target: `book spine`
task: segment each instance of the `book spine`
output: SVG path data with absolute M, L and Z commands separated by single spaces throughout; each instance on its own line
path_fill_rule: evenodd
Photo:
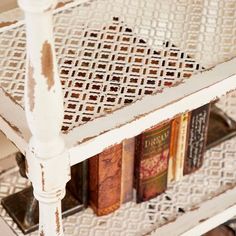
M 121 186 L 121 203 L 125 203 L 129 201 L 132 201 L 133 197 L 133 183 L 134 169 L 134 165 L 135 145 L 135 138 L 131 138 L 123 141 L 122 160 L 122 167 Z
M 167 180 L 168 160 L 169 156 L 170 136 L 170 132 L 171 126 L 170 122 L 160 125 L 145 132 L 138 136 L 136 142 L 135 155 L 135 159 L 136 164 L 135 168 L 136 184 L 136 191 L 137 197 L 136 199 L 138 203 L 151 199 L 162 193 L 166 190 L 167 186 Z
M 120 204 L 121 186 L 121 176 L 122 154 L 122 144 L 120 144 L 112 147 L 93 157 L 89 159 L 89 204 L 97 215 L 100 216 L 108 214 L 114 211 L 119 208 Z
M 176 177 L 176 158 L 178 143 L 179 130 L 181 121 L 181 116 L 178 117 L 172 120 L 171 127 L 170 147 L 170 151 L 168 167 L 168 184 L 173 181 L 175 181 Z
M 184 175 L 189 174 L 195 171 L 201 167 L 203 163 L 204 152 L 206 143 L 207 133 L 210 109 L 210 104 L 206 104 L 206 105 L 196 109 L 191 112 L 191 117 L 189 127 L 188 135 L 187 148 L 185 160 L 184 165 Z
M 178 137 L 177 145 L 176 158 L 176 164 L 175 181 L 176 181 L 180 180 L 183 176 L 184 170 L 184 161 L 186 150 L 186 144 L 188 133 L 188 125 L 190 117 L 190 113 L 185 112 L 187 113 L 182 114 L 180 118 L 180 123 Z

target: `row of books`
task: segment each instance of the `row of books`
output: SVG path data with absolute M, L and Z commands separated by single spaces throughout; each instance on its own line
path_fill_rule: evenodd
M 79 175 L 80 181 L 74 181 L 67 186 L 70 192 L 75 192 L 75 196 L 80 196 L 84 205 L 89 205 L 98 216 L 109 214 L 119 208 L 121 204 L 131 201 L 135 198 L 137 203 L 149 200 L 164 192 L 167 188 L 170 182 L 179 180 L 185 175 L 190 174 L 202 167 L 207 134 L 207 130 L 210 110 L 210 104 L 205 105 L 190 112 L 187 112 L 180 115 L 169 121 L 164 122 L 147 130 L 136 137 L 125 140 L 121 143 L 107 149 L 101 153 L 79 164 L 79 169 L 75 166 L 72 170 L 72 176 L 77 175 L 77 180 Z

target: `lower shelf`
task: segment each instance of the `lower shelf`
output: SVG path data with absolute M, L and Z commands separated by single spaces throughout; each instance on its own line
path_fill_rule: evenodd
M 236 188 L 227 191 L 212 198 L 207 201 L 203 202 L 197 206 L 192 208 L 192 209 L 176 219 L 175 221 L 154 230 L 150 235 L 179 235 L 186 236 L 201 235 L 230 219 L 236 215 Z
M 202 169 L 189 176 L 185 176 L 182 181 L 173 184 L 169 187 L 167 192 L 148 202 L 138 204 L 131 202 L 124 205 L 119 210 L 114 213 L 104 217 L 96 217 L 90 208 L 86 210 L 64 219 L 65 235 L 85 236 L 90 235 L 115 236 L 122 235 L 126 236 L 137 235 L 190 235 L 199 235 L 226 221 L 236 214 L 236 138 L 224 142 L 224 143 L 206 152 L 205 162 Z M 19 191 L 28 185 L 27 181 L 18 175 L 17 169 L 10 172 L 6 173 L 0 177 L 0 198 Z M 18 235 L 23 235 L 2 207 L 0 205 L 0 215 Z M 37 232 L 29 234 L 32 236 L 37 235 Z

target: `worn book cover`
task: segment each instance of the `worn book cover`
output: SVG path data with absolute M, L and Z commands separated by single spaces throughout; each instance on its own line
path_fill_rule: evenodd
M 184 175 L 189 174 L 195 171 L 201 167 L 203 163 L 204 152 L 206 143 L 207 132 L 208 124 L 210 109 L 210 104 L 206 104 L 206 105 L 200 107 L 196 109 L 191 112 L 191 118 L 189 122 L 188 135 L 187 144 L 186 155 L 184 163 Z
M 176 155 L 176 164 L 175 181 L 176 181 L 180 180 L 183 176 L 184 170 L 184 160 L 186 152 L 186 145 L 188 133 L 188 126 L 191 115 L 189 112 L 185 112 L 187 113 L 183 113 L 180 117 L 180 121 L 178 137 Z
M 131 138 L 123 141 L 122 146 L 123 146 L 122 153 L 122 163 L 121 192 L 121 203 L 123 203 L 134 200 L 133 199 L 133 189 L 134 169 L 134 165 L 135 145 L 135 138 Z
M 151 199 L 162 193 L 166 190 L 167 186 L 167 175 L 168 163 L 170 144 L 170 139 L 171 123 L 170 122 L 163 124 L 159 125 L 147 131 L 136 137 L 135 148 L 135 179 L 136 177 L 135 185 L 137 194 L 136 199 L 138 203 Z
M 122 155 L 122 144 L 118 144 L 89 159 L 89 204 L 97 215 L 100 216 L 108 214 L 114 211 L 119 208 L 120 204 L 121 188 L 121 177 Z
M 179 117 L 174 118 L 171 123 L 171 129 L 170 146 L 170 150 L 168 168 L 168 184 L 176 179 L 176 159 L 178 143 L 179 130 L 181 122 L 181 116 L 177 116 Z

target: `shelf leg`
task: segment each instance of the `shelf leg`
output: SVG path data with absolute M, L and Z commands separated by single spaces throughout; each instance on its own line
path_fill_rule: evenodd
M 67 150 L 53 157 L 46 159 L 39 158 L 35 152 L 35 147 L 32 139 L 28 153 L 26 155 L 28 169 L 27 170 L 27 177 L 31 180 L 33 188 L 33 192 L 35 197 L 39 202 L 39 236 L 63 236 L 63 230 L 61 208 L 61 201 L 65 195 L 65 190 L 66 184 L 70 178 L 70 165 L 68 152 Z
M 40 213 L 40 217 L 39 222 L 40 222 L 39 227 L 39 235 L 42 236 L 47 235 L 58 236 L 62 236 L 64 235 L 63 230 L 61 212 L 61 201 L 56 201 L 58 202 L 49 203 L 39 202 Z
M 28 167 L 27 175 L 32 183 L 35 197 L 39 202 L 40 210 L 40 225 L 39 236 L 59 236 L 63 235 L 61 215 L 61 200 L 65 194 L 65 187 L 70 178 L 70 169 L 69 154 L 61 134 L 61 130 L 64 114 L 63 95 L 60 80 L 57 69 L 57 62 L 55 54 L 55 47 L 53 33 L 53 26 L 52 11 L 58 1 L 55 0 L 18 0 L 19 5 L 25 14 L 25 18 L 27 42 L 26 46 L 27 50 L 26 79 L 25 77 L 25 108 L 27 123 L 32 134 L 26 156 Z

